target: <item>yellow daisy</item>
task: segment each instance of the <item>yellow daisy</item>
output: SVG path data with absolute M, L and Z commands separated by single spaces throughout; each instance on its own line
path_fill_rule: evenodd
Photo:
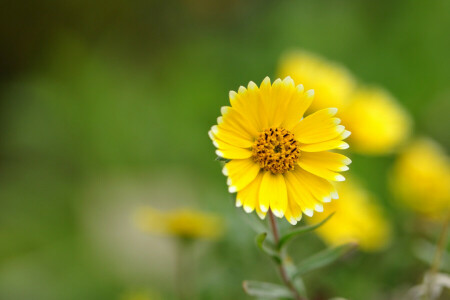
M 324 213 L 315 215 L 308 221 L 312 224 L 316 224 L 326 218 L 330 213 L 334 212 L 333 217 L 314 231 L 328 244 L 334 246 L 351 242 L 356 242 L 363 251 L 377 251 L 382 249 L 390 242 L 391 227 L 382 210 L 377 204 L 377 199 L 364 189 L 358 182 L 351 178 L 348 178 L 347 182 L 338 184 L 339 199 L 324 206 Z
M 192 239 L 196 238 L 213 239 L 218 238 L 223 232 L 223 220 L 215 215 L 190 209 L 180 209 L 166 212 L 157 210 L 150 207 L 139 209 L 136 216 L 136 222 L 140 229 L 143 231 L 157 234 L 177 236 L 183 238 L 188 238 Z
M 346 149 L 350 146 L 342 140 L 351 135 L 340 123 L 340 119 L 334 117 L 337 112 L 337 108 L 327 108 L 303 117 L 313 100 L 314 90 L 304 91 L 303 85 L 295 85 L 291 78 L 277 79 L 272 83 L 267 76 L 259 87 L 251 81 L 246 88 L 241 86 L 237 92 L 231 91 L 229 95 L 231 106 L 226 106 L 221 109 L 222 116 L 218 118 L 217 124 L 211 128 L 209 135 L 217 149 L 215 154 L 228 160 L 222 171 L 228 178 L 229 193 L 237 193 L 235 206 L 243 206 L 244 210 L 249 213 L 255 210 L 260 217 L 264 218 L 269 209 L 279 218 L 285 217 L 292 225 L 301 219 L 303 213 L 311 217 L 314 211 L 322 212 L 323 208 L 322 204 L 338 197 L 335 189 L 329 181 L 342 181 L 346 179 L 337 172 L 349 170 L 347 165 L 351 163 L 350 159 L 343 155 L 328 151 L 335 149 Z
M 436 219 L 445 218 L 450 212 L 450 159 L 440 145 L 428 138 L 421 138 L 414 141 L 402 151 L 394 164 L 391 180 L 391 186 L 393 190 L 405 206 L 407 206 L 419 213 L 431 218 Z

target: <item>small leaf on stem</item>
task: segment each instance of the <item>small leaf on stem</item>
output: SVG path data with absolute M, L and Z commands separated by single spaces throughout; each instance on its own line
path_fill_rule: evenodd
M 258 234 L 256 237 L 256 243 L 258 247 L 259 248 L 265 253 L 271 257 L 277 264 L 280 264 L 281 263 L 281 259 L 278 252 L 275 250 L 273 246 L 268 245 L 265 241 L 267 234 L 265 231 L 264 233 Z
M 252 281 L 243 281 L 243 288 L 246 293 L 251 296 L 270 298 L 282 298 L 293 299 L 292 292 L 287 288 L 283 286 L 277 284 L 264 282 Z
M 357 247 L 357 243 L 350 243 L 342 245 L 333 248 L 329 248 L 318 253 L 306 259 L 298 265 L 298 272 L 293 277 L 301 276 L 309 272 L 326 266 L 334 262 L 342 256 L 346 254 Z
M 294 230 L 282 236 L 278 244 L 278 249 L 282 249 L 286 244 L 294 238 L 302 234 L 304 234 L 312 231 L 316 229 L 326 223 L 334 214 L 334 212 L 327 217 L 327 218 L 316 224 L 307 226 L 304 226 Z

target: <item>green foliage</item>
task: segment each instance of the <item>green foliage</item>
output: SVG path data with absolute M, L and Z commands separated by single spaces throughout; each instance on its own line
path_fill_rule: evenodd
M 353 243 L 342 245 L 324 250 L 306 259 L 298 265 L 298 270 L 294 277 L 301 276 L 309 272 L 313 271 L 331 264 L 338 260 L 338 259 L 352 250 L 356 248 L 357 244 Z
M 255 281 L 243 281 L 243 288 L 246 293 L 251 296 L 269 298 L 274 298 L 278 299 L 280 298 L 293 299 L 291 291 L 284 286 L 272 283 Z
M 265 231 L 264 233 L 258 234 L 256 237 L 256 243 L 259 249 L 263 251 L 263 252 L 271 257 L 275 262 L 279 264 L 281 263 L 281 259 L 279 253 L 273 245 L 268 242 L 264 242 L 266 241 L 267 234 Z
M 301 235 L 312 231 L 318 228 L 327 222 L 334 214 L 335 213 L 332 213 L 325 219 L 318 223 L 313 225 L 305 226 L 293 230 L 293 231 L 289 232 L 281 237 L 279 242 L 277 246 L 280 249 L 287 245 L 288 242 L 297 237 Z

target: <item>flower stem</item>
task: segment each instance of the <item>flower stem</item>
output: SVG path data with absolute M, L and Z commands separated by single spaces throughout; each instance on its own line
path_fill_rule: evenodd
M 427 285 L 426 292 L 426 298 L 430 300 L 432 299 L 432 288 L 434 284 L 435 278 L 439 270 L 443 254 L 446 244 L 447 233 L 448 231 L 450 219 L 450 214 L 446 216 L 443 224 L 437 244 L 436 250 L 431 267 L 429 274 L 430 278 Z
M 304 300 L 304 298 L 302 298 L 297 290 L 294 286 L 292 282 L 287 273 L 284 263 L 285 258 L 285 254 L 282 250 L 281 252 L 280 250 L 281 262 L 278 266 L 281 277 L 284 283 L 291 291 L 294 297 L 294 299 L 299 300 Z M 268 212 L 270 222 L 270 226 L 272 231 L 275 244 L 278 245 L 280 239 L 279 234 L 279 232 L 276 219 L 270 209 Z

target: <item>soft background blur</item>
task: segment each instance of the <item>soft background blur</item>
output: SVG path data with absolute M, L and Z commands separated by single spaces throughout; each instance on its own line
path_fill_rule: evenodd
M 363 82 L 382 85 L 393 94 L 413 116 L 415 133 L 428 135 L 448 149 L 450 145 L 449 127 L 450 93 L 450 1 L 286 1 L 190 0 L 174 1 L 17 1 L 3 0 L 0 14 L 0 299 L 177 299 L 173 288 L 176 251 L 173 238 L 142 234 L 132 223 L 133 212 L 144 204 L 164 209 L 193 207 L 223 216 L 227 230 L 219 241 L 201 241 L 185 251 L 191 266 L 185 275 L 198 299 L 251 299 L 242 292 L 241 280 L 252 279 L 278 282 L 271 263 L 254 245 L 254 233 L 245 221 L 251 218 L 240 209 L 234 208 L 207 132 L 218 116 L 220 107 L 227 104 L 228 91 L 252 81 L 259 83 L 267 75 L 275 78 L 278 59 L 287 49 L 302 48 L 343 63 Z M 388 171 L 395 156 L 365 156 L 352 154 L 352 176 L 359 178 L 367 189 L 378 196 L 393 226 L 394 237 L 387 250 L 373 254 L 359 253 L 350 259 L 307 276 L 306 283 L 316 300 L 336 295 L 354 299 L 388 299 L 392 294 L 420 281 L 427 265 L 414 255 L 415 239 L 421 236 L 434 238 L 437 231 L 433 224 L 424 223 L 392 201 L 386 184 Z M 290 252 L 297 260 L 325 247 L 315 235 L 308 235 L 292 244 Z

